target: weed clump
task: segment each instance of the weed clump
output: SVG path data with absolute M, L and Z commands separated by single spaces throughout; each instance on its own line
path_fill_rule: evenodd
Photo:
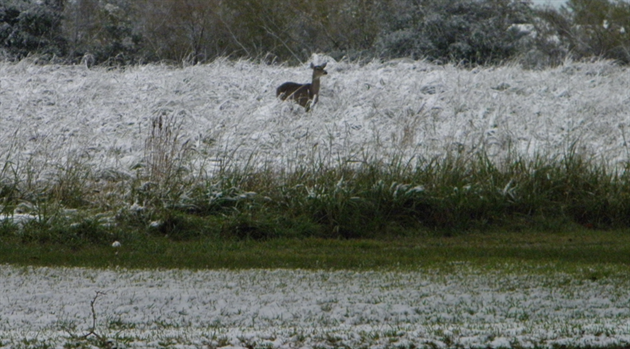
M 95 200 L 93 191 L 89 198 L 60 196 L 55 190 L 41 193 L 38 203 L 28 205 L 11 190 L 4 199 L 1 233 L 6 237 L 16 237 L 23 243 L 71 244 L 78 247 L 92 244 L 103 245 L 135 235 L 163 237 L 177 241 L 201 239 L 244 240 L 266 240 L 278 238 L 382 238 L 417 235 L 427 231 L 449 234 L 501 229 L 517 231 L 535 230 L 542 231 L 556 230 L 571 224 L 593 229 L 624 228 L 630 226 L 630 183 L 626 169 L 612 171 L 594 161 L 573 152 L 561 157 L 539 157 L 529 160 L 520 158 L 498 163 L 483 155 L 465 156 L 460 154 L 415 163 L 395 164 L 370 163 L 298 169 L 292 172 L 225 170 L 213 176 L 180 176 L 173 169 L 168 176 L 158 176 L 156 170 L 149 170 L 146 175 L 154 185 L 143 189 L 136 187 L 144 177 L 120 179 L 122 202 Z M 30 207 L 29 219 L 16 224 L 18 207 Z M 70 210 L 63 205 L 68 202 L 89 202 L 83 207 Z M 89 191 L 77 187 L 73 192 L 79 197 Z

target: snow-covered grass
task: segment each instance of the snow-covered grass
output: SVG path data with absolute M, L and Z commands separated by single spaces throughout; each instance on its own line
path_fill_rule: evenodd
M 279 270 L 218 271 L 146 271 L 0 267 L 0 342 L 10 348 L 71 348 L 89 344 L 83 335 L 93 332 L 124 347 L 156 348 L 161 347 L 184 348 L 244 347 L 269 348 L 441 348 L 454 347 L 469 348 L 600 347 L 620 347 L 630 345 L 630 281 L 625 270 L 606 267 L 580 273 L 555 272 L 553 265 L 505 265 L 492 268 L 479 268 L 464 264 L 456 264 L 437 269 L 423 269 L 412 272 L 370 272 Z M 583 277 L 595 272 L 608 276 L 593 280 Z M 94 300 L 94 314 L 89 305 Z M 94 315 L 97 323 L 92 329 Z
M 323 78 L 320 102 L 312 113 L 306 114 L 303 109 L 275 98 L 275 88 L 284 81 L 309 82 L 311 73 L 307 66 L 294 68 L 256 64 L 250 61 L 221 61 L 182 69 L 158 65 L 130 67 L 123 70 L 87 69 L 77 66 L 39 66 L 26 63 L 0 63 L 0 114 L 2 118 L 0 153 L 11 170 L 30 171 L 33 181 L 45 180 L 59 169 L 74 163 L 84 164 L 97 173 L 134 175 L 134 169 L 145 160 L 146 141 L 149 137 L 153 120 L 159 115 L 171 120 L 180 137 L 190 148 L 189 155 L 206 169 L 229 166 L 258 168 L 268 166 L 289 170 L 307 164 L 333 164 L 384 159 L 434 158 L 449 150 L 465 153 L 483 152 L 498 159 L 510 152 L 527 155 L 561 154 L 577 144 L 581 153 L 614 165 L 628 161 L 627 128 L 630 121 L 630 101 L 627 97 L 630 72 L 607 62 L 567 64 L 554 69 L 534 71 L 508 66 L 464 70 L 450 65 L 438 66 L 422 62 L 398 61 L 363 65 L 328 62 L 329 75 Z
M 108 246 L 119 239 L 122 246 L 151 242 L 122 234 L 116 224 L 133 221 L 151 234 L 172 235 L 183 226 L 196 234 L 238 232 L 267 234 L 268 225 L 288 224 L 284 230 L 317 230 L 322 221 L 335 233 L 364 222 L 368 216 L 393 219 L 376 221 L 374 227 L 389 227 L 409 217 L 443 224 L 459 216 L 502 221 L 502 207 L 528 222 L 537 206 L 558 207 L 553 213 L 566 214 L 577 204 L 577 222 L 590 228 L 598 217 L 626 217 L 627 182 L 589 164 L 601 163 L 608 168 L 623 168 L 629 159 L 626 131 L 630 122 L 629 71 L 606 62 L 574 63 L 544 71 L 528 71 L 512 66 L 466 69 L 404 60 L 363 65 L 329 61 L 319 103 L 312 113 L 274 98 L 275 87 L 286 80 L 307 82 L 311 74 L 306 66 L 295 68 L 222 60 L 184 69 L 155 65 L 111 69 L 0 63 L 0 214 L 0 236 L 10 242 L 37 241 L 41 250 L 61 244 L 70 251 L 83 247 L 77 240 Z M 213 348 L 218 347 L 316 348 L 581 347 L 630 345 L 630 286 L 626 267 L 600 266 L 577 272 L 554 271 L 555 265 L 509 264 L 491 268 L 464 263 L 409 271 L 305 271 L 301 270 L 161 271 L 102 270 L 0 266 L 0 344 L 12 348 L 78 348 L 100 344 L 90 332 L 114 340 L 121 347 Z M 387 177 L 388 170 L 379 171 L 380 165 L 412 169 L 413 173 Z M 515 158 L 511 172 L 494 169 L 485 159 L 497 164 Z M 282 211 L 296 215 L 287 221 L 276 218 Z M 535 160 L 537 156 L 558 156 L 554 161 Z M 484 157 L 477 162 L 465 162 L 481 153 Z M 172 210 L 157 216 L 152 208 Z M 251 187 L 261 190 L 260 194 L 246 191 Z M 429 166 L 414 169 L 414 162 Z
M 316 63 L 328 60 L 329 75 L 323 77 L 320 101 L 310 114 L 295 104 L 280 102 L 275 96 L 275 87 L 286 80 L 306 82 L 311 78 L 308 66 L 293 68 L 227 60 L 184 68 L 156 65 L 130 67 L 120 70 L 66 66 L 0 63 L 0 140 L 0 192 L 3 196 L 0 211 L 19 224 L 37 219 L 48 223 L 52 212 L 58 217 L 82 217 L 65 208 L 88 208 L 100 211 L 98 221 L 107 225 L 124 210 L 128 216 L 157 207 L 212 211 L 226 203 L 243 202 L 250 207 L 252 198 L 260 198 L 257 203 L 273 202 L 276 210 L 292 209 L 312 224 L 329 224 L 328 230 L 343 231 L 340 219 L 353 226 L 365 218 L 338 211 L 356 207 L 357 197 L 373 208 L 388 207 L 368 229 L 383 227 L 392 211 L 429 204 L 428 216 L 411 218 L 435 226 L 464 217 L 459 227 L 469 225 L 469 216 L 481 222 L 502 220 L 511 214 L 540 215 L 546 206 L 560 208 L 553 213 L 589 226 L 626 224 L 624 184 L 611 170 L 625 168 L 629 155 L 626 132 L 630 116 L 630 102 L 626 92 L 630 82 L 628 70 L 608 62 L 574 63 L 543 71 L 522 70 L 517 65 L 469 69 L 403 60 L 357 65 L 315 56 Z M 348 170 L 372 168 L 362 182 Z M 164 221 L 164 217 L 144 213 L 144 223 Z M 569 183 L 572 173 L 584 174 L 565 190 L 554 190 Z M 384 197 L 405 200 L 383 206 L 377 200 Z M 459 179 L 461 173 L 480 173 L 480 177 Z M 463 203 L 470 206 L 468 211 L 452 209 Z M 487 207 L 500 210 L 488 213 Z
M 311 72 L 307 66 L 293 68 L 227 60 L 183 68 L 159 65 L 127 67 L 121 70 L 67 66 L 0 63 L 0 112 L 4 124 L 0 131 L 0 215 L 22 226 L 32 220 L 47 223 L 62 217 L 59 223 L 81 228 L 86 216 L 101 225 L 114 226 L 121 217 L 144 227 L 180 226 L 191 222 L 177 216 L 181 211 L 207 215 L 235 205 L 227 234 L 255 231 L 260 237 L 285 236 L 300 226 L 302 236 L 364 237 L 351 229 L 374 232 L 395 224 L 456 229 L 511 221 L 515 217 L 559 217 L 589 227 L 621 227 L 628 223 L 627 164 L 630 154 L 626 133 L 630 118 L 630 102 L 626 92 L 630 82 L 628 71 L 609 62 L 573 63 L 543 71 L 524 70 L 514 65 L 468 69 L 404 60 L 357 65 L 314 56 L 315 63 L 327 61 L 329 74 L 323 77 L 320 101 L 310 114 L 295 104 L 276 99 L 275 88 L 285 80 L 308 82 Z M 287 222 L 281 230 L 259 232 L 281 221 Z M 274 219 L 278 213 L 289 213 L 285 220 Z M 156 209 L 180 210 L 166 214 Z

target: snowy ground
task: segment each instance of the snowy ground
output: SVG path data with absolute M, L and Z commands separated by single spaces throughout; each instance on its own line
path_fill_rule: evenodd
M 98 175 L 132 175 L 145 158 L 152 122 L 158 116 L 164 117 L 189 151 L 192 162 L 211 169 L 217 166 L 271 166 L 289 169 L 310 164 L 436 157 L 449 151 L 472 153 L 482 150 L 498 160 L 513 150 L 521 155 L 560 154 L 574 145 L 578 151 L 616 166 L 630 160 L 627 138 L 630 125 L 630 71 L 607 63 L 574 64 L 543 71 L 526 71 L 512 66 L 467 70 L 418 62 L 400 61 L 359 65 L 329 61 L 319 103 L 310 115 L 296 105 L 277 101 L 274 89 L 284 81 L 308 82 L 311 74 L 307 66 L 292 68 L 241 62 L 218 61 L 210 64 L 184 68 L 150 65 L 109 71 L 99 68 L 0 63 L 0 174 L 33 182 L 54 180 L 58 171 L 86 164 Z M 69 334 L 84 335 L 91 325 L 90 302 L 97 292 L 104 292 L 96 301 L 98 331 L 125 347 L 199 347 L 248 346 L 281 348 L 384 347 L 527 347 L 559 345 L 630 345 L 630 281 L 626 278 L 610 278 L 591 281 L 557 273 L 478 271 L 463 264 L 446 275 L 428 270 L 413 273 L 385 272 L 316 272 L 277 270 L 239 271 L 129 271 L 0 267 L 0 347 L 59 347 L 72 342 Z
M 584 277 L 553 272 L 541 272 L 533 266 L 505 266 L 499 269 L 481 269 L 458 263 L 447 271 L 421 270 L 414 272 L 376 272 L 273 270 L 227 271 L 146 271 L 0 267 L 0 339 L 3 345 L 14 348 L 22 343 L 39 344 L 46 343 L 57 348 L 74 343 L 70 334 L 78 336 L 88 333 L 92 323 L 90 304 L 98 291 L 103 293 L 96 299 L 97 333 L 115 340 L 120 347 L 149 347 L 208 348 L 224 346 L 278 348 L 360 348 L 451 347 L 473 348 L 578 346 L 630 345 L 630 280 L 626 277 L 610 277 L 592 281 Z
M 274 166 L 289 169 L 314 162 L 334 164 L 368 159 L 427 158 L 444 155 L 448 151 L 471 153 L 481 150 L 499 159 L 511 150 L 523 155 L 561 154 L 575 144 L 580 152 L 612 164 L 624 163 L 630 159 L 630 151 L 626 142 L 630 125 L 630 71 L 604 62 L 588 64 L 568 63 L 564 66 L 542 71 L 527 71 L 511 66 L 465 70 L 450 66 L 437 66 L 422 62 L 400 61 L 359 65 L 329 61 L 329 75 L 323 77 L 320 104 L 308 115 L 297 105 L 279 102 L 275 97 L 275 88 L 285 81 L 309 82 L 311 72 L 307 66 L 294 68 L 261 65 L 245 61 L 218 61 L 210 64 L 181 68 L 152 65 L 107 71 L 101 68 L 88 70 L 80 66 L 37 66 L 23 62 L 18 64 L 0 63 L 0 155 L 0 169 L 6 162 L 42 180 L 60 168 L 87 163 L 97 172 L 132 174 L 134 166 L 142 162 L 153 119 L 160 115 L 173 122 L 172 128 L 206 168 L 229 165 Z

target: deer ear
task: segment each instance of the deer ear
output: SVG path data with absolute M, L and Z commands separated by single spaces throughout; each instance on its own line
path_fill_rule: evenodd
M 310 68 L 313 69 L 316 67 L 314 65 L 311 61 L 310 66 Z
M 327 64 L 327 62 L 324 63 L 320 66 L 323 68 L 325 68 Z

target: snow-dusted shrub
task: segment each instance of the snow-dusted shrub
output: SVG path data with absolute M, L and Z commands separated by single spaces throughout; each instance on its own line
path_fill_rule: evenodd
M 0 47 L 3 47 L 9 58 L 19 59 L 33 53 L 45 54 L 50 57 L 54 55 L 59 56 L 65 54 L 65 41 L 61 34 L 61 15 L 60 8 L 50 1 L 45 1 L 39 4 L 23 1 L 1 0 L 0 5 Z
M 541 32 L 541 37 L 554 38 L 558 47 L 563 47 L 565 51 L 570 52 L 573 59 L 582 59 L 594 57 L 612 59 L 622 63 L 630 63 L 630 5 L 627 1 L 609 0 L 570 0 L 561 9 L 548 8 L 538 11 L 537 15 L 541 20 L 537 29 Z
M 508 0 L 493 1 L 481 0 L 467 0 L 447 1 L 424 0 L 422 1 L 399 1 L 380 36 L 376 45 L 382 56 L 391 57 L 411 56 L 428 58 L 432 60 L 470 64 L 480 64 L 504 61 L 516 54 L 515 37 L 514 33 L 508 29 L 513 25 L 530 21 L 530 8 L 527 2 Z
M 125 0 L 111 0 L 107 1 L 83 0 L 84 1 L 67 2 L 64 9 L 63 34 L 68 43 L 68 59 L 77 63 L 86 54 L 90 53 L 98 64 L 120 65 L 144 61 L 140 43 L 142 39 L 135 27 L 139 21 L 139 13 L 132 2 Z

